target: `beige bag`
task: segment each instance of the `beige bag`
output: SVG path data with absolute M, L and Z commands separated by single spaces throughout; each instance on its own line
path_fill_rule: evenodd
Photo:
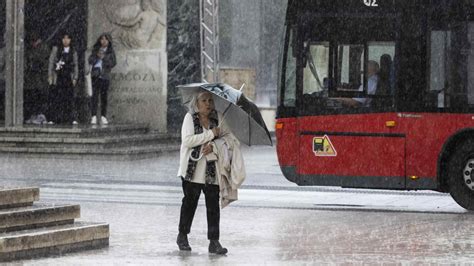
M 91 70 L 92 66 L 88 64 L 88 71 L 86 71 L 85 78 L 85 91 L 87 96 L 91 97 L 92 95 L 92 83 Z
M 213 152 L 206 155 L 206 161 L 209 162 L 213 162 L 218 160 L 218 159 L 217 155 Z

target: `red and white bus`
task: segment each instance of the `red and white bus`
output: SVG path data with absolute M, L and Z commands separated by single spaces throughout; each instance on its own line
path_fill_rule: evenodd
M 287 179 L 299 185 L 408 190 L 433 190 L 450 193 L 457 203 L 468 210 L 474 210 L 474 0 L 288 0 L 286 30 L 282 54 L 276 130 L 278 159 L 283 173 Z

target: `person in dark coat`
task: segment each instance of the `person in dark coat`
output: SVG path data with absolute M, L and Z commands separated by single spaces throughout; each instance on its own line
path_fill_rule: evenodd
M 48 83 L 53 86 L 50 94 L 51 98 L 50 112 L 49 112 L 53 122 L 60 124 L 77 124 L 74 97 L 74 87 L 76 86 L 78 78 L 78 58 L 77 51 L 74 49 L 72 36 L 67 33 L 61 34 L 61 40 L 58 46 L 54 46 L 50 54 L 48 72 Z
M 48 110 L 48 86 L 47 82 L 48 64 L 48 59 L 50 55 L 50 51 L 48 46 L 37 33 L 33 33 L 30 38 L 26 59 L 25 80 L 24 98 L 25 112 L 25 120 L 32 122 L 37 116 L 46 115 Z
M 97 124 L 97 112 L 99 95 L 100 95 L 101 109 L 101 120 L 102 124 L 108 124 L 107 115 L 108 93 L 110 82 L 110 74 L 112 69 L 116 64 L 116 56 L 113 48 L 112 39 L 110 35 L 106 33 L 102 33 L 99 37 L 94 45 L 88 61 L 91 66 L 92 84 L 93 92 L 92 90 L 91 113 L 92 115 L 91 124 Z

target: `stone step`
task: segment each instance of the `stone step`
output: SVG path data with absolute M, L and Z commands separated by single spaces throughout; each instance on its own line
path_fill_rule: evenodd
M 148 133 L 149 129 L 147 125 L 119 125 L 97 126 L 86 125 L 70 126 L 42 125 L 44 126 L 34 126 L 12 127 L 0 127 L 0 137 L 36 137 L 40 138 L 44 137 L 63 138 L 84 138 L 93 137 L 116 136 L 123 135 L 144 134 Z
M 34 201 L 39 201 L 39 188 L 0 188 L 0 210 L 6 208 L 12 208 L 32 205 Z
M 14 147 L 37 148 L 69 148 L 82 149 L 86 148 L 93 149 L 103 149 L 124 147 L 137 146 L 153 146 L 159 144 L 179 143 L 179 139 L 177 136 L 165 134 L 133 134 L 135 135 L 121 136 L 109 136 L 101 138 L 96 137 L 90 138 L 69 138 L 47 137 L 0 137 L 0 147 Z
M 73 223 L 75 219 L 80 217 L 80 205 L 58 204 L 36 203 L 34 205 L 25 207 L 6 209 L 0 210 L 0 232 L 6 232 L 29 229 L 57 225 Z
M 111 160 L 133 160 L 157 157 L 165 153 L 178 151 L 180 148 L 180 144 L 160 144 L 152 146 L 136 146 L 119 148 L 101 149 L 75 148 L 39 148 L 17 147 L 0 147 L 0 154 L 8 156 L 17 156 L 37 158 L 50 158 L 73 159 L 88 159 Z
M 3 233 L 0 233 L 0 261 L 2 262 L 46 256 L 58 255 L 66 253 L 104 247 L 108 246 L 109 240 L 109 225 L 104 223 L 94 223 L 76 222 L 71 224 L 42 228 Z

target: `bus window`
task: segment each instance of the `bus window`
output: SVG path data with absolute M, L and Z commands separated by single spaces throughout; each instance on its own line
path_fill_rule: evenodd
M 375 90 L 375 93 L 368 90 L 368 94 L 376 95 L 381 97 L 374 99 L 374 105 L 381 107 L 386 107 L 390 106 L 392 102 L 391 97 L 394 93 L 395 87 L 395 70 L 394 66 L 395 50 L 395 42 L 368 42 L 368 60 L 377 63 L 379 67 L 378 73 L 376 74 L 378 78 Z M 371 81 L 369 79 L 368 83 Z M 367 86 L 371 84 L 365 85 Z
M 338 51 L 337 60 L 337 85 L 336 87 L 338 91 L 362 91 L 361 83 L 363 85 L 364 77 L 364 45 L 339 45 L 337 51 Z
M 294 35 L 291 29 L 287 42 L 288 47 L 286 57 L 285 68 L 285 77 L 284 88 L 283 101 L 283 105 L 287 107 L 295 107 L 296 101 L 296 58 L 293 51 L 294 51 L 293 46 L 297 44 L 294 41 Z
M 429 54 L 430 58 L 429 64 L 428 87 L 428 92 L 425 97 L 425 100 L 429 106 L 434 106 L 439 108 L 462 109 L 467 109 L 474 106 L 473 71 L 473 55 L 474 39 L 472 36 L 474 33 L 474 23 L 458 22 L 453 22 L 448 29 L 442 30 L 432 30 L 430 33 L 430 50 Z
M 320 43 L 310 44 L 307 49 L 307 53 L 305 57 L 306 63 L 303 73 L 303 86 L 303 93 L 306 94 L 321 92 L 325 89 L 327 89 L 328 76 L 329 64 L 329 43 L 327 42 Z
M 431 31 L 430 67 L 429 88 L 431 95 L 436 95 L 435 99 L 436 105 L 439 109 L 444 107 L 444 98 L 445 92 L 444 90 L 448 84 L 449 77 L 449 73 L 448 71 L 449 67 L 450 56 L 449 52 L 451 44 L 451 31 Z
M 339 46 L 339 60 L 338 64 L 342 66 L 340 68 L 338 91 L 355 91 L 364 92 L 371 97 L 357 97 L 350 99 L 339 98 L 345 105 L 353 107 L 361 107 L 381 109 L 393 106 L 392 94 L 394 96 L 395 84 L 395 67 L 393 61 L 395 54 L 395 42 L 380 42 L 375 41 L 366 43 L 366 46 L 362 45 Z M 367 57 L 364 55 L 367 50 Z

